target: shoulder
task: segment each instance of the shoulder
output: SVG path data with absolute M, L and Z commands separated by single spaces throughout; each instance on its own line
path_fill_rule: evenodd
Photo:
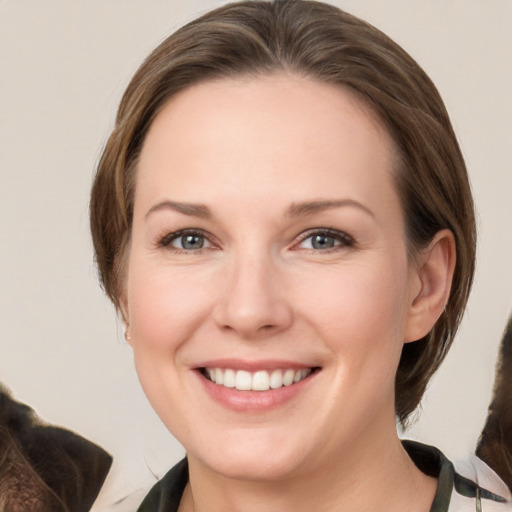
M 475 455 L 471 455 L 464 460 L 455 463 L 455 479 L 454 492 L 452 498 L 453 512 L 469 510 L 476 510 L 472 504 L 476 502 L 476 504 L 482 512 L 499 512 L 512 511 L 512 495 L 508 487 L 498 475 L 484 462 Z
M 510 491 L 497 474 L 492 471 L 485 463 L 476 457 L 469 458 L 465 464 L 458 464 L 456 469 L 440 450 L 434 447 L 407 440 L 402 443 L 411 458 L 421 471 L 438 479 L 438 485 L 431 512 L 512 512 L 512 504 Z
M 512 512 L 512 497 L 510 491 L 497 474 L 482 461 L 474 456 L 455 466 L 437 448 L 412 441 L 403 441 L 404 447 L 415 464 L 425 473 L 438 479 L 438 485 L 435 497 L 430 512 Z M 153 486 L 137 509 L 134 503 L 140 503 L 140 495 L 130 502 L 118 503 L 116 507 L 109 508 L 108 512 L 134 511 L 141 512 L 177 512 L 181 498 L 188 481 L 188 462 L 184 458 Z
M 91 510 L 92 512 L 174 512 L 178 510 L 181 498 L 186 485 L 188 481 L 188 464 L 186 458 L 179 462 L 158 481 L 151 486 L 139 489 L 113 502 L 109 500 L 104 503 L 96 503 Z
M 188 462 L 186 458 L 177 464 L 160 480 L 155 484 L 139 506 L 136 512 L 174 512 L 178 510 L 181 498 L 188 481 Z

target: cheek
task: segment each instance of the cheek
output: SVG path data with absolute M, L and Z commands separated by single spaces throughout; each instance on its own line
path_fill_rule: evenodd
M 322 333 L 322 337 L 330 344 L 333 350 L 341 355 L 346 352 L 361 360 L 359 364 L 385 356 L 394 365 L 399 356 L 403 344 L 407 310 L 408 286 L 408 268 L 406 258 L 399 255 L 395 258 L 380 258 L 373 261 L 362 261 L 337 269 L 326 269 L 305 282 L 298 303 L 302 302 L 302 315 Z
M 127 290 L 127 300 L 130 329 L 134 341 L 146 350 L 161 351 L 168 351 L 175 350 L 189 335 L 207 314 L 210 306 L 209 288 L 203 284 L 208 281 L 202 278 L 196 273 L 171 269 L 161 265 L 156 266 L 146 263 L 140 263 L 134 258 L 130 267 Z
M 181 394 L 175 391 L 181 389 L 186 368 L 183 366 L 182 349 L 195 335 L 198 325 L 202 324 L 210 308 L 209 288 L 199 285 L 200 280 L 204 281 L 198 273 L 185 272 L 168 266 L 154 265 L 146 259 L 137 259 L 132 255 L 126 288 L 130 330 L 135 364 L 140 382 L 151 404 L 171 431 L 176 431 L 176 418 L 171 412 L 183 406 Z

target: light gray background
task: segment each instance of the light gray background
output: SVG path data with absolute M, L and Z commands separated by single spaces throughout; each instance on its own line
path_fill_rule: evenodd
M 112 124 L 119 97 L 133 72 L 149 51 L 174 29 L 204 11 L 223 3 L 211 0 L 89 0 L 83 2 L 64 0 L 0 0 L 0 380 L 8 385 L 18 399 L 28 402 L 48 421 L 67 426 L 105 446 L 116 458 L 112 496 L 151 481 L 151 471 L 160 474 L 184 453 L 159 422 L 142 395 L 133 367 L 132 357 L 114 313 L 98 287 L 88 231 L 88 194 L 94 166 Z M 424 399 L 421 417 L 408 435 L 439 446 L 452 457 L 460 458 L 473 449 L 485 417 L 492 387 L 493 371 L 500 336 L 512 306 L 512 34 L 512 0 L 340 0 L 334 3 L 378 26 L 411 53 L 433 78 L 446 102 L 468 163 L 479 215 L 479 259 L 475 287 L 462 329 L 452 350 Z

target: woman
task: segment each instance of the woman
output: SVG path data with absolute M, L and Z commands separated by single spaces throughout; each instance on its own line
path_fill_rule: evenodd
M 429 78 L 404 51 L 373 27 L 330 6 L 315 1 L 243 2 L 222 7 L 185 26 L 161 44 L 137 71 L 122 100 L 115 127 L 99 163 L 91 201 L 91 227 L 103 286 L 123 317 L 142 386 L 159 417 L 185 448 L 188 456 L 155 486 L 141 505 L 140 511 L 291 510 L 460 510 L 465 506 L 494 510 L 507 509 L 502 496 L 455 476 L 451 464 L 434 448 L 398 441 L 394 418 L 405 424 L 451 344 L 468 298 L 474 270 L 475 228 L 472 198 L 463 160 L 443 103 Z

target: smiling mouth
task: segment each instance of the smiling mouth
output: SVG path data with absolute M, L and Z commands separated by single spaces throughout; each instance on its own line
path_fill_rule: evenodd
M 217 385 L 242 391 L 266 391 L 272 389 L 277 389 L 295 384 L 307 378 L 320 368 L 286 369 L 276 369 L 271 371 L 261 370 L 251 372 L 244 370 L 238 370 L 226 368 L 214 368 L 206 367 L 200 369 L 201 374 L 207 379 Z

